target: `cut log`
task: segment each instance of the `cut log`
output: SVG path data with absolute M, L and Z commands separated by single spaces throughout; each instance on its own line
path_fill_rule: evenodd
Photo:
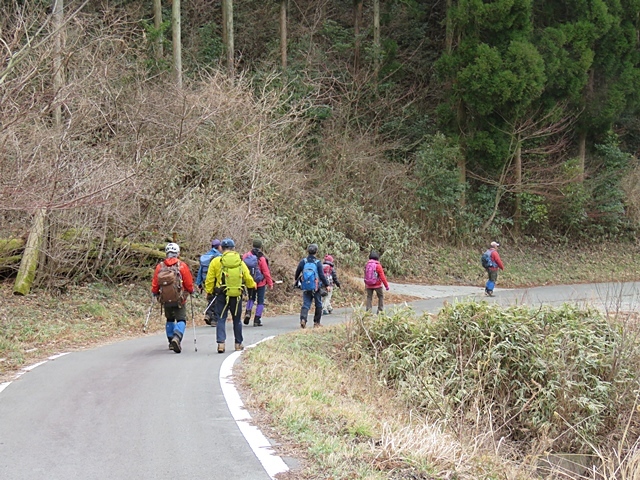
M 45 235 L 45 223 L 47 215 L 46 209 L 42 208 L 37 211 L 35 215 L 22 258 L 14 286 L 13 293 L 17 295 L 27 295 L 30 291 L 32 284 L 37 272 L 38 261 Z

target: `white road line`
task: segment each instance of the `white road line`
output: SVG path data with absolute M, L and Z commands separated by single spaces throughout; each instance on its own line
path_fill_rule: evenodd
M 48 357 L 48 359 L 26 367 L 24 367 L 17 373 L 12 381 L 5 382 L 0 385 L 0 393 L 11 384 L 13 380 L 15 380 L 19 378 L 26 373 L 46 363 L 51 360 L 54 360 L 70 353 L 71 352 L 64 352 Z
M 289 469 L 285 462 L 275 453 L 268 440 L 257 427 L 251 424 L 251 416 L 244 406 L 239 394 L 232 380 L 232 369 L 235 362 L 239 357 L 242 352 L 234 352 L 225 359 L 222 364 L 220 369 L 219 378 L 222 391 L 229 409 L 240 430 L 256 456 L 271 479 L 274 479 L 277 474 L 288 471 Z M 271 336 L 266 338 L 255 344 L 248 347 L 249 348 L 275 337 Z

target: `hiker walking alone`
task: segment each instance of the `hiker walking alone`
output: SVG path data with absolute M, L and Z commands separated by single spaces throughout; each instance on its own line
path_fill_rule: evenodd
M 302 291 L 302 296 L 303 302 L 300 314 L 300 324 L 301 328 L 306 328 L 309 311 L 313 302 L 315 308 L 313 322 L 314 320 L 314 327 L 319 327 L 322 314 L 322 303 L 320 289 L 321 284 L 328 288 L 328 282 L 323 272 L 323 268 L 320 262 L 315 256 L 318 252 L 318 248 L 317 244 L 310 244 L 307 249 L 309 255 L 301 260 L 299 263 L 294 276 L 297 285 L 299 284 Z
M 211 244 L 211 250 L 200 256 L 199 261 L 200 265 L 198 271 L 196 279 L 196 285 L 202 294 L 204 288 L 204 284 L 210 263 L 216 257 L 221 256 L 220 247 L 221 241 L 218 239 L 214 239 Z M 217 317 L 215 314 L 214 302 L 212 302 L 214 295 L 207 294 L 207 304 L 208 306 L 205 312 L 204 319 L 205 323 L 214 327 L 217 325 Z
M 493 296 L 493 292 L 498 276 L 498 270 L 504 270 L 504 265 L 497 250 L 500 245 L 498 242 L 492 241 L 489 249 L 485 251 L 481 258 L 482 265 L 488 273 L 488 279 L 485 285 L 485 295 Z
M 244 321 L 244 325 L 248 325 L 250 321 L 253 305 L 257 302 L 253 326 L 258 327 L 263 325 L 261 320 L 264 310 L 264 304 L 266 287 L 273 288 L 273 283 L 268 264 L 268 259 L 261 250 L 263 242 L 259 239 L 253 239 L 253 249 L 245 253 L 242 258 L 249 270 L 256 284 L 256 288 L 252 288 L 248 290 L 248 299 L 245 311 Z
M 256 285 L 246 265 L 243 261 L 239 253 L 234 250 L 236 244 L 232 239 L 228 238 L 221 241 L 222 255 L 213 259 L 209 267 L 205 281 L 205 291 L 215 296 L 214 303 L 218 320 L 216 329 L 217 353 L 225 353 L 226 331 L 226 318 L 230 311 L 232 319 L 236 351 L 243 350 L 242 319 L 242 295 L 244 286 L 254 289 Z
M 389 286 L 382 266 L 379 261 L 379 254 L 375 251 L 371 251 L 369 255 L 369 259 L 364 269 L 364 281 L 366 289 L 366 311 L 368 312 L 372 310 L 373 293 L 375 292 L 378 300 L 377 313 L 382 314 L 384 307 L 383 294 L 383 285 L 388 292 L 389 290 Z
M 166 259 L 158 264 L 155 269 L 152 281 L 152 294 L 161 304 L 164 309 L 166 320 L 166 335 L 169 342 L 169 348 L 176 353 L 181 353 L 181 342 L 185 333 L 187 316 L 186 305 L 188 294 L 194 294 L 194 286 L 192 274 L 187 264 L 179 260 L 180 248 L 177 243 L 168 243 L 165 248 Z
M 333 309 L 331 304 L 331 300 L 334 286 L 340 288 L 340 284 L 334 264 L 334 258 L 330 255 L 325 255 L 323 262 L 323 272 L 329 284 L 326 288 L 326 295 L 322 297 L 323 315 L 327 315 L 332 313 Z

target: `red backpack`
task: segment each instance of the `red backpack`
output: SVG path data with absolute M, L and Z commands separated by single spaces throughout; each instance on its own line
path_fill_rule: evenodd
M 327 264 L 323 264 L 323 272 L 329 286 L 333 285 L 333 279 L 332 275 L 333 271 L 333 267 L 331 265 Z

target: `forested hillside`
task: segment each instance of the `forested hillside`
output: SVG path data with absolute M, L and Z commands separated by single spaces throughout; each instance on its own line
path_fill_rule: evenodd
M 623 0 L 458 0 L 301 0 L 189 1 L 6 0 L 0 20 L 0 271 L 13 276 L 22 260 L 22 274 L 29 283 L 39 260 L 38 281 L 45 283 L 92 278 L 116 280 L 145 277 L 165 240 L 179 240 L 187 257 L 194 259 L 213 237 L 231 236 L 244 245 L 253 235 L 262 237 L 268 250 L 298 256 L 307 243 L 317 242 L 345 265 L 355 265 L 371 247 L 379 249 L 390 273 L 411 274 L 405 256 L 424 240 L 460 245 L 504 238 L 514 243 L 635 241 L 640 218 L 640 172 L 635 154 L 640 150 L 640 124 L 636 117 L 640 104 L 640 3 Z M 30 265 L 25 260 L 25 247 L 36 254 Z

